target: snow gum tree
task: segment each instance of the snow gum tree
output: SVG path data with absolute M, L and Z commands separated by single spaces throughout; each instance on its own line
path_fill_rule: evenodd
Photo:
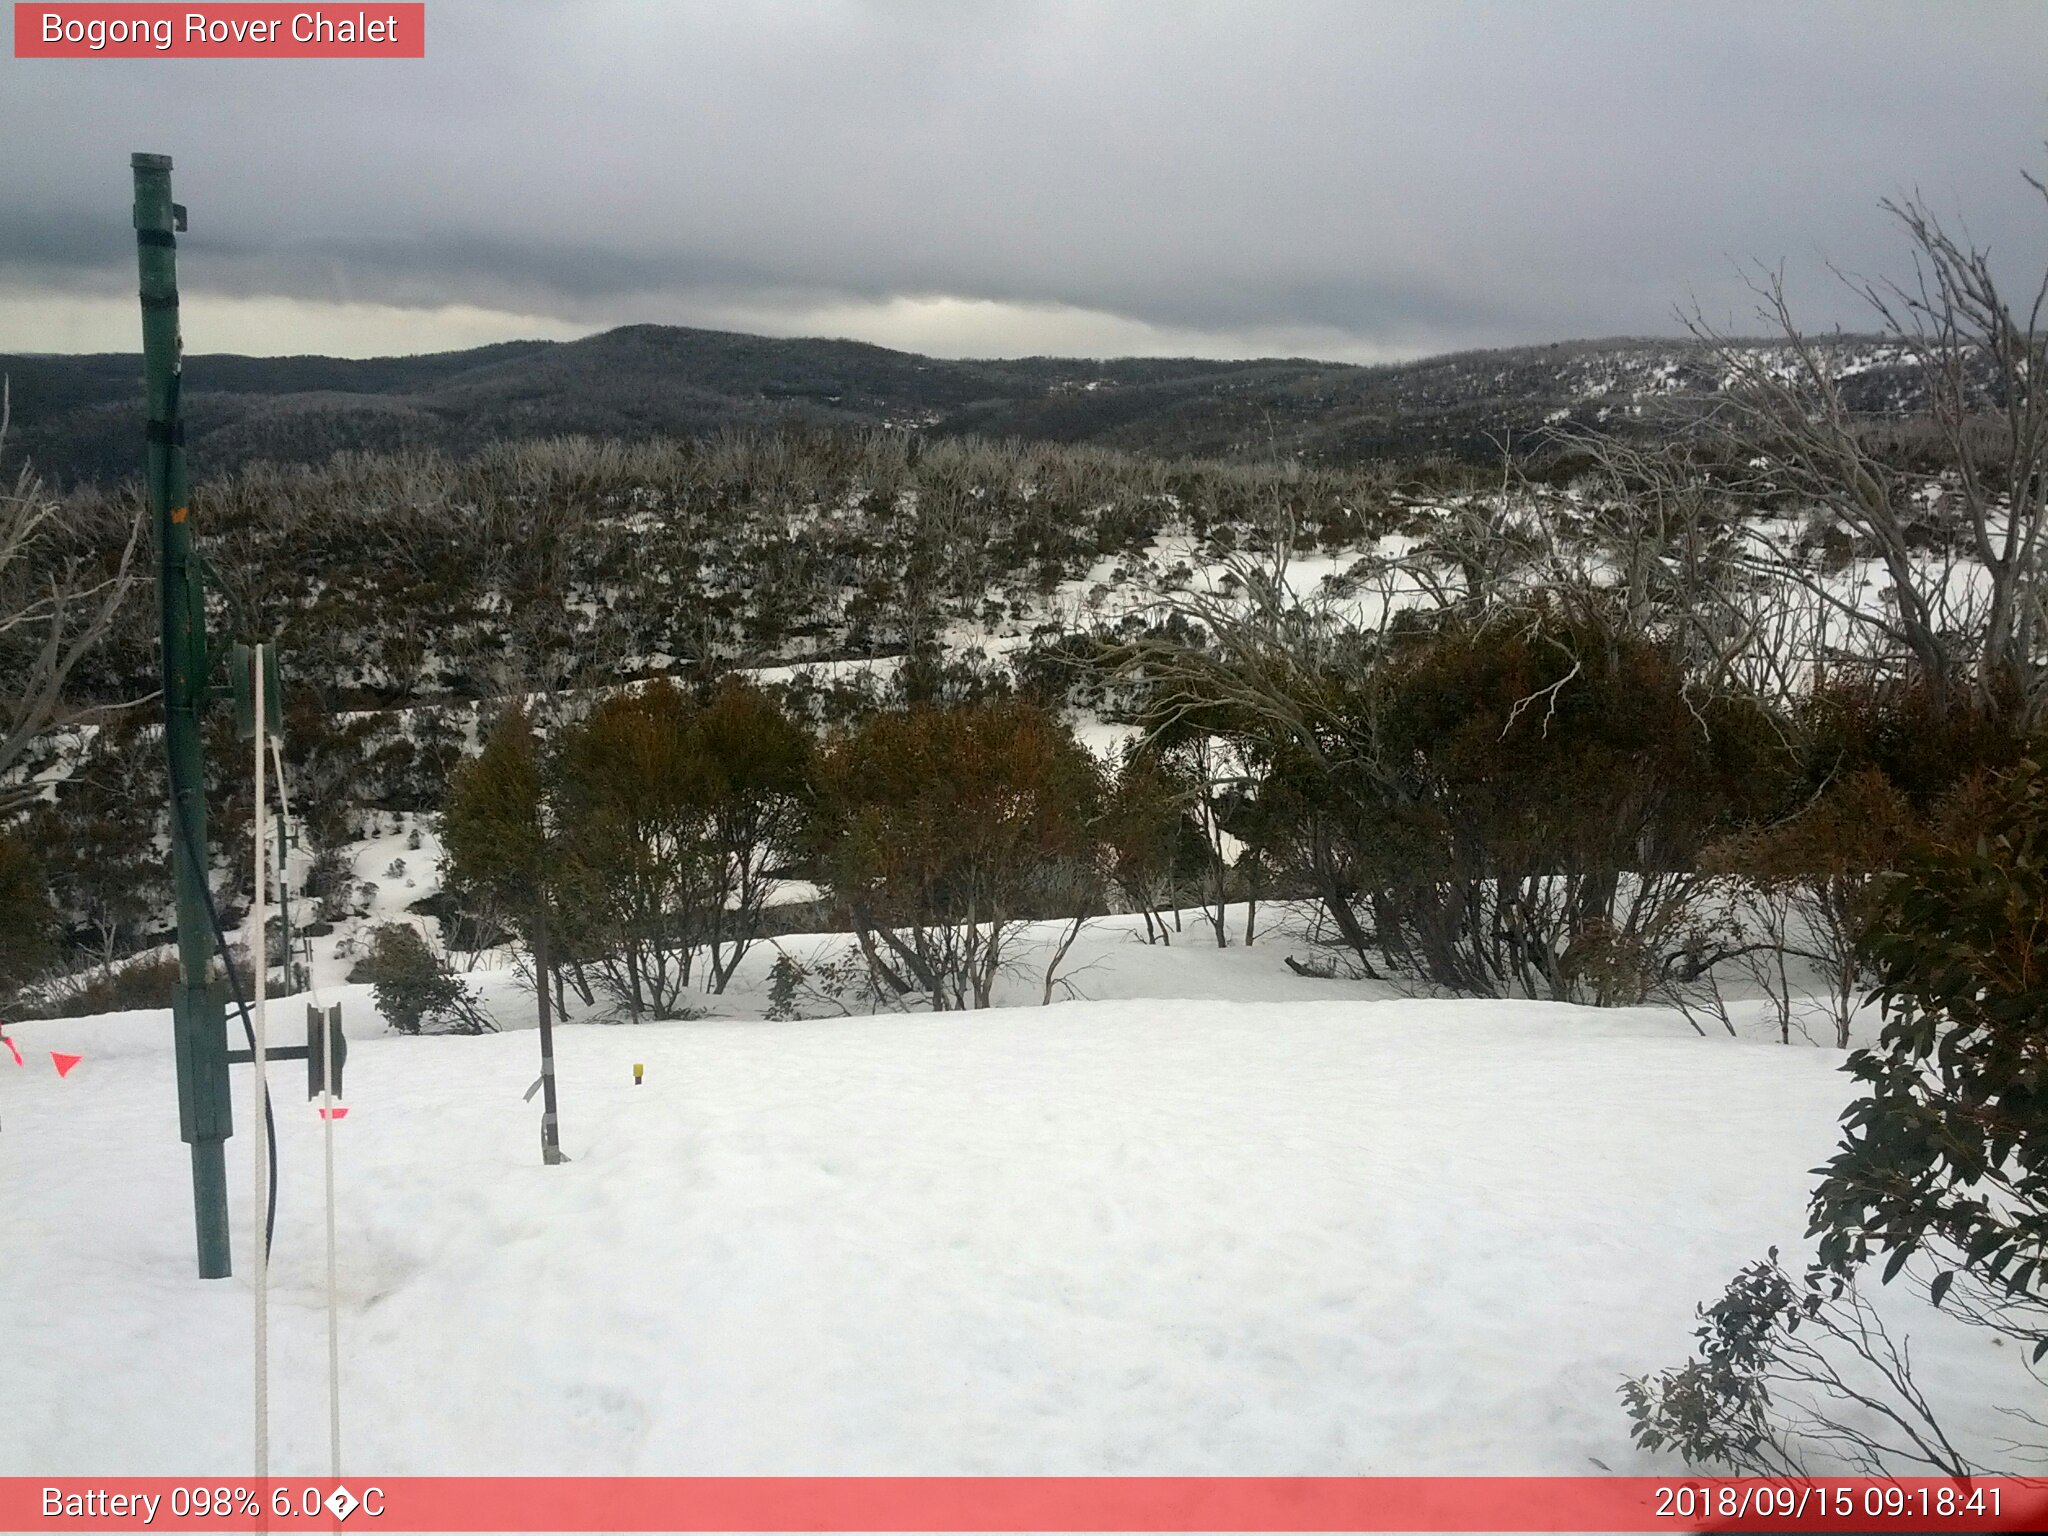
M 1842 359 L 1801 330 L 1777 273 L 1756 282 L 1760 316 L 1783 340 L 1769 353 L 1691 321 L 1725 381 L 1723 395 L 1707 436 L 1725 459 L 1751 466 L 1740 487 L 1754 503 L 1795 506 L 1827 545 L 1871 560 L 1886 582 L 1885 603 L 1861 601 L 1793 547 L 1755 527 L 1746 563 L 1770 582 L 1801 587 L 1856 647 L 1910 674 L 1943 708 L 1964 699 L 2033 728 L 2048 720 L 2048 343 L 2048 272 L 2027 290 L 2002 290 L 1988 251 L 1958 238 L 1918 198 L 1884 204 L 1914 247 L 1915 275 L 1911 282 L 1850 281 L 1881 324 L 1886 341 L 1913 363 L 1920 409 L 1914 424 L 1928 451 L 1904 456 L 1855 402 Z M 2026 180 L 2048 213 L 2048 185 L 2029 175 Z
M 1385 967 L 1464 994 L 1537 996 L 1602 1003 L 1637 1003 L 1672 975 L 1698 972 L 1721 958 L 1725 944 L 1694 922 L 1701 844 L 1769 806 L 1787 775 L 1781 744 L 1765 712 L 1739 697 L 1693 697 L 1681 661 L 1658 637 L 1633 630 L 1606 605 L 1564 592 L 1441 612 L 1375 633 L 1257 594 L 1242 610 L 1205 609 L 1209 643 L 1159 639 L 1130 646 L 1121 662 L 1149 691 L 1155 740 L 1192 728 L 1225 736 L 1257 774 L 1246 801 L 1258 817 L 1242 824 L 1287 884 L 1316 896 L 1345 945 L 1368 975 Z
M 35 798 L 35 789 L 19 775 L 27 753 L 42 735 L 67 717 L 67 685 L 80 665 L 110 631 L 130 592 L 142 521 L 131 513 L 119 529 L 92 529 L 88 511 L 46 495 L 40 478 L 23 464 L 10 484 L 0 483 L 0 816 L 16 811 Z M 4 451 L 8 425 L 7 401 L 0 391 L 0 451 Z M 112 533 L 112 553 L 95 543 Z
M 607 699 L 562 733 L 548 775 L 561 820 L 559 875 L 579 945 L 596 961 L 609 989 L 634 1015 L 671 1016 L 692 983 L 722 992 L 757 934 L 762 906 L 775 883 L 773 867 L 790 854 L 810 801 L 812 742 L 765 693 L 741 681 L 727 681 L 700 705 L 666 679 Z
M 25 841 L 0 830 L 0 1000 L 34 978 L 50 958 L 53 917 L 45 891 L 43 874 Z
M 777 883 L 776 872 L 794 855 L 816 801 L 814 741 L 768 694 L 745 682 L 731 680 L 719 686 L 694 718 L 697 747 L 705 766 L 705 832 L 710 859 L 706 965 L 710 990 L 722 993 L 760 930 L 762 908 Z
M 142 522 L 131 515 L 111 561 L 74 509 L 45 495 L 40 479 L 24 463 L 10 485 L 0 484 L 0 999 L 32 979 L 51 959 L 57 918 L 29 844 L 11 824 L 41 793 L 29 774 L 31 752 L 42 737 L 69 716 L 67 685 L 81 662 L 103 639 L 127 597 Z M 5 449 L 9 413 L 4 388 L 0 386 L 0 451 Z
M 542 1145 L 543 1161 L 551 1166 L 567 1161 L 560 1148 L 553 1054 L 550 931 L 555 922 L 557 845 L 549 832 L 540 751 L 530 717 L 523 707 L 514 707 L 504 715 L 478 755 L 452 775 L 442 831 L 450 887 L 473 904 L 482 904 L 521 935 L 532 953 L 536 985 L 544 1099 Z
M 1069 731 L 1039 707 L 1015 699 L 878 714 L 829 743 L 823 758 L 819 864 L 879 983 L 897 997 L 922 994 L 934 1010 L 988 1007 L 1019 923 L 1035 917 L 1079 918 L 1100 907 L 1101 863 L 1094 825 L 1102 792 L 1100 767 Z
M 1109 879 L 1127 906 L 1143 914 L 1147 941 L 1171 944 L 1171 931 L 1163 909 L 1177 905 L 1178 874 L 1186 856 L 1182 847 L 1188 827 L 1183 811 L 1184 791 L 1153 749 L 1126 749 L 1109 784 L 1098 831 L 1108 858 Z
M 550 840 L 544 831 L 542 767 L 538 742 L 526 711 L 516 708 L 506 714 L 488 736 L 480 753 L 453 774 L 443 817 L 442 836 L 452 884 L 467 897 L 485 903 L 524 932 L 542 917 L 552 880 Z
M 704 765 L 690 737 L 688 700 L 665 681 L 645 690 L 605 699 L 584 719 L 564 729 L 557 744 L 552 777 L 561 816 L 559 875 L 580 948 L 590 953 L 607 988 L 636 1018 L 673 1016 L 689 979 L 689 963 L 706 899 L 708 876 L 702 813 Z

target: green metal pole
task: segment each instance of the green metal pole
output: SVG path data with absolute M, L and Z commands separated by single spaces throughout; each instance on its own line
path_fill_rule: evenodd
M 158 564 L 165 733 L 171 809 L 171 861 L 176 903 L 180 973 L 172 998 L 182 1138 L 191 1148 L 198 1268 L 203 1279 L 230 1275 L 229 1230 L 223 1142 L 232 1132 L 227 1068 L 224 994 L 207 979 L 213 946 L 206 896 L 206 817 L 200 720 L 207 675 L 201 574 L 193 549 L 180 401 L 182 343 L 179 324 L 175 247 L 184 212 L 171 201 L 170 157 L 139 153 L 132 156 L 148 425 L 147 472 Z

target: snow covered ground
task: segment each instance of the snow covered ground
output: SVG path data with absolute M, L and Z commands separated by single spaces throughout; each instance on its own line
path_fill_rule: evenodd
M 337 1128 L 346 1469 L 404 1473 L 1575 1473 L 1667 1470 L 1629 1447 L 1617 1382 L 1685 1358 L 1695 1306 L 1772 1243 L 1798 1254 L 1806 1192 L 1850 1091 L 1835 1050 L 1700 1037 L 1667 1012 L 1395 998 L 1364 984 L 1302 979 L 1282 967 L 1285 947 L 1149 949 L 1109 924 L 1085 960 L 1082 1001 L 964 1015 L 566 1025 L 558 1037 L 566 1167 L 539 1165 L 530 1000 L 503 975 L 485 979 L 502 1036 L 383 1036 L 365 988 L 347 988 L 349 1117 Z M 188 1473 L 245 1466 L 250 1434 L 249 1136 L 231 1141 L 236 1278 L 195 1279 L 187 1161 L 178 1133 L 167 1015 L 132 1014 L 13 1026 L 29 1065 L 0 1064 L 0 1475 Z M 273 1069 L 283 1160 L 272 1313 L 273 1466 L 286 1474 L 326 1468 L 320 1125 L 288 1064 Z M 1979 1441 L 1997 1433 L 1988 1398 L 2023 1378 L 1989 1339 L 1909 1308 L 1916 1366 L 1956 1431 Z M 248 1069 L 237 1068 L 237 1123 L 248 1126 Z M 85 1057 L 60 1080 L 49 1049 Z

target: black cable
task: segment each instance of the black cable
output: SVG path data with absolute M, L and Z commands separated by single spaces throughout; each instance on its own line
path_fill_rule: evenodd
M 233 960 L 226 933 L 211 891 L 209 873 L 179 795 L 173 785 L 172 812 L 188 860 L 192 863 L 209 920 L 252 1055 L 255 1050 L 255 1037 L 251 1015 Z M 270 1174 L 263 1241 L 265 1258 L 272 1252 L 277 1205 L 278 1159 L 274 1112 L 266 1081 L 262 1097 Z M 176 422 L 183 371 L 180 367 L 171 376 L 167 418 Z M 163 505 L 169 505 L 170 450 L 165 449 L 163 479 L 159 492 Z M 267 946 L 267 933 L 255 936 L 259 956 Z M 258 827 L 253 834 L 260 839 L 264 830 Z

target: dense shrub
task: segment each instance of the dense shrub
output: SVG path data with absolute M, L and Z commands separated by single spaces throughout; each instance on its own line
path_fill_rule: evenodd
M 1196 835 L 1185 814 L 1187 787 L 1155 751 L 1140 747 L 1125 750 L 1109 783 L 1096 829 L 1106 858 L 1109 880 L 1126 908 L 1142 913 L 1148 942 L 1172 942 L 1165 909 L 1177 907 L 1183 873 L 1200 866 L 1203 850 L 1191 847 Z
M 368 952 L 355 968 L 350 980 L 370 982 L 378 1009 L 397 1032 L 418 1035 L 428 1023 L 439 1023 L 452 1033 L 477 1034 L 495 1027 L 461 980 L 414 926 L 400 923 L 379 924 L 372 932 Z
M 1881 1256 L 1887 1281 L 1919 1254 L 1939 1269 L 1931 1282 L 1935 1300 L 1954 1287 L 1965 1304 L 2032 1343 L 2035 1360 L 2048 1353 L 2048 989 L 2048 776 L 2028 760 L 2004 774 L 1977 778 L 1947 799 L 1932 831 L 1885 890 L 1868 941 L 1887 1021 L 1877 1047 L 1852 1054 L 1848 1067 L 1864 1090 L 1845 1116 L 1847 1134 L 1814 1195 L 1813 1225 L 1822 1258 L 1843 1271 Z
M 1101 899 L 1093 821 L 1100 796 L 1100 767 L 1065 727 L 1033 704 L 1012 700 L 880 714 L 830 741 L 820 766 L 824 795 L 817 835 L 817 861 L 875 973 L 898 997 L 919 992 L 934 1009 L 988 1007 L 1018 922 L 1032 918 L 1085 916 Z
M 1836 1047 L 1846 1047 L 1870 978 L 1864 940 L 1878 890 L 1887 872 L 1895 869 L 1919 821 L 1905 795 L 1879 767 L 1867 766 L 1837 776 L 1790 816 L 1748 827 L 1711 845 L 1702 856 L 1705 869 L 1735 881 L 1748 933 L 1763 945 L 1745 958 L 1747 969 L 1777 1003 L 1781 1035 L 1788 1040 L 1795 1023 L 1803 1030 L 1805 1013 L 1823 1012 Z M 1801 999 L 1790 978 L 1788 961 L 1802 961 L 1822 986 L 1818 999 Z
M 134 958 L 114 965 L 72 975 L 38 987 L 20 1007 L 24 1016 L 78 1016 L 135 1010 L 169 1008 L 181 965 L 174 952 L 155 956 Z
M 1931 689 L 1914 683 L 1839 674 L 1821 679 L 1801 705 L 1796 726 L 1801 739 L 1806 793 L 1818 792 L 1830 782 L 1863 770 L 1875 770 L 1906 800 L 1915 813 L 1925 815 L 1960 782 L 1977 772 L 2001 770 L 2015 765 L 2028 751 L 2027 737 L 2004 715 L 1968 698 L 1941 703 Z
M 25 841 L 0 830 L 0 1002 L 37 976 L 52 958 L 51 931 L 54 924 L 41 870 Z
M 2048 1355 L 2048 1092 L 2041 1069 L 2048 1042 L 2048 780 L 2030 759 L 2001 774 L 1977 774 L 1940 804 L 1931 826 L 1911 840 L 1897 870 L 1871 886 L 1864 939 L 1886 1019 L 1879 1043 L 1848 1058 L 1861 1092 L 1844 1113 L 1845 1138 L 1821 1172 L 1809 1209 L 1818 1256 L 1798 1282 L 1779 1265 L 1777 1251 L 1738 1274 L 1718 1301 L 1700 1309 L 1699 1349 L 1685 1366 L 1625 1382 L 1622 1393 L 1640 1445 L 1675 1450 L 1687 1460 L 1773 1476 L 1811 1471 L 1816 1457 L 1872 1474 L 1933 1470 L 1960 1478 L 1984 1470 L 1952 1443 L 1914 1374 L 1905 1340 L 1895 1340 L 1858 1288 L 1867 1267 L 1881 1262 L 1880 1283 L 1908 1275 L 1934 1307 L 2028 1346 L 2028 1369 Z M 2015 1439 L 2003 1447 L 2016 1463 L 2038 1460 L 2042 1447 Z M 1821 841 L 1829 851 L 1856 846 L 1856 834 L 1839 827 Z M 2041 1421 L 2017 1406 L 2011 1411 L 2016 1433 Z
M 1296 738 L 1268 736 L 1268 817 L 1275 853 L 1299 885 L 1316 893 L 1363 964 L 1389 964 L 1461 993 L 1537 995 L 1602 1003 L 1640 1002 L 1666 975 L 1711 964 L 1720 946 L 1693 921 L 1700 849 L 1715 833 L 1739 826 L 1778 797 L 1790 766 L 1768 716 L 1740 699 L 1691 696 L 1677 661 L 1653 640 L 1541 602 L 1524 609 L 1414 629 L 1394 639 L 1367 667 L 1304 677 L 1291 684 L 1324 723 L 1313 754 Z
M 561 733 L 547 773 L 560 850 L 558 873 L 566 926 L 632 1014 L 672 1015 L 683 990 L 696 983 L 721 993 L 758 933 L 761 909 L 775 882 L 775 868 L 792 856 L 809 800 L 812 747 L 809 737 L 761 690 L 737 681 L 725 683 L 700 705 L 665 680 L 610 698 Z
M 76 748 L 70 771 L 28 818 L 27 831 L 41 850 L 49 894 L 66 937 L 65 964 L 97 963 L 102 969 L 152 942 L 152 930 L 167 919 L 171 905 L 161 732 L 154 723 L 130 712 L 105 722 Z
M 472 928 L 510 930 L 533 956 L 544 1000 L 549 981 L 558 981 L 550 938 L 562 881 L 559 851 L 549 833 L 540 747 L 527 711 L 516 707 L 503 715 L 489 733 L 478 756 L 464 763 L 452 777 L 441 825 L 446 895 Z
M 688 702 L 678 689 L 666 682 L 602 701 L 588 717 L 561 732 L 547 776 L 558 836 L 556 871 L 564 937 L 596 963 L 610 990 L 634 1015 L 673 1016 L 689 970 L 708 895 L 700 809 L 705 765 L 690 736 Z

